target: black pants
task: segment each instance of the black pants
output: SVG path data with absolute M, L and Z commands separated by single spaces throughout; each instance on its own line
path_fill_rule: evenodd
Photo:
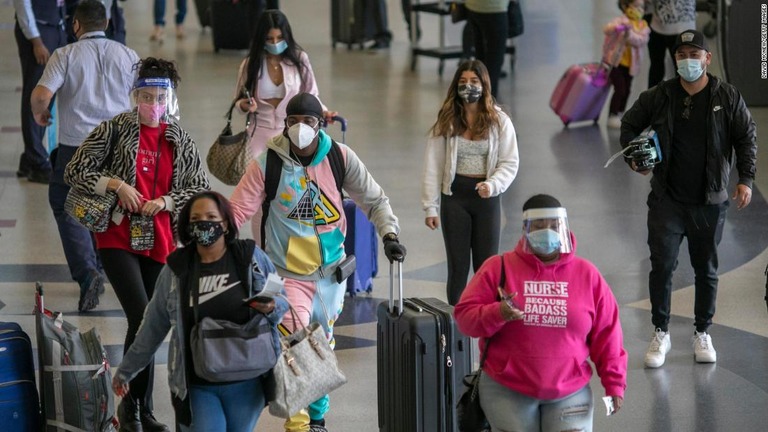
M 483 180 L 456 175 L 451 187 L 452 195 L 441 194 L 441 221 L 448 265 L 447 296 L 449 304 L 456 305 L 467 283 L 471 258 L 474 271 L 477 271 L 487 258 L 498 253 L 499 244 L 501 213 L 500 197 L 481 198 L 475 189 L 475 185 Z
M 508 36 L 509 20 L 507 11 L 496 13 L 478 13 L 468 10 L 467 25 L 472 26 L 472 32 L 475 42 L 475 58 L 483 62 L 488 70 L 491 84 L 491 92 L 494 97 L 497 97 L 498 82 L 500 77 L 506 51 L 506 47 Z
M 17 22 L 14 30 L 22 72 L 21 117 L 21 124 L 24 149 L 19 165 L 19 171 L 25 172 L 30 170 L 51 171 L 51 165 L 48 158 L 48 151 L 43 145 L 43 138 L 46 127 L 36 124 L 31 108 L 31 93 L 40 80 L 46 66 L 38 64 L 35 58 L 32 44 L 22 32 Z M 66 36 L 63 26 L 50 26 L 37 24 L 42 42 L 51 54 L 57 48 L 66 45 Z
M 629 96 L 633 77 L 630 75 L 629 68 L 620 65 L 612 69 L 610 75 L 610 81 L 613 87 L 614 92 L 610 102 L 609 113 L 611 115 L 616 115 L 624 112 Z
M 672 277 L 678 262 L 679 248 L 683 238 L 687 237 L 690 260 L 695 274 L 695 301 L 694 310 L 696 331 L 704 332 L 711 324 L 715 312 L 718 277 L 717 273 L 718 265 L 717 247 L 721 239 L 728 201 L 718 205 L 691 205 L 679 203 L 666 196 L 659 198 L 652 191 L 648 198 L 648 243 L 650 250 L 651 269 L 649 277 L 649 290 L 652 309 L 652 322 L 655 327 L 667 332 L 670 315 Z
M 143 316 L 146 307 L 153 294 L 156 281 L 164 265 L 147 257 L 136 255 L 127 251 L 118 249 L 100 249 L 99 252 L 104 270 L 127 317 L 128 325 L 124 346 L 124 353 L 128 351 L 134 340 Z M 130 398 L 152 410 L 152 400 L 154 361 L 153 361 L 130 382 Z
M 668 51 L 674 63 L 674 53 L 672 49 L 677 35 L 664 35 L 656 32 L 651 29 L 648 45 L 650 64 L 648 87 L 650 88 L 658 84 L 664 80 L 665 70 L 665 55 Z

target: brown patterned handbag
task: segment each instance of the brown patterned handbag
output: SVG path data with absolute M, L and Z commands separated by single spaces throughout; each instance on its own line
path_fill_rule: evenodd
M 232 112 L 234 108 L 237 98 L 232 103 L 226 115 L 227 121 L 226 125 L 209 150 L 206 160 L 210 173 L 225 184 L 233 186 L 238 184 L 245 172 L 246 168 L 252 157 L 249 145 L 249 141 L 255 131 L 255 127 L 249 136 L 248 129 L 250 125 L 251 113 L 246 114 L 246 121 L 245 130 L 233 135 L 231 127 Z

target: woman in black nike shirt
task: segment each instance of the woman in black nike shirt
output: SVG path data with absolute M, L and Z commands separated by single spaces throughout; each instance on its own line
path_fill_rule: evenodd
M 246 380 L 230 382 L 210 382 L 199 376 L 195 370 L 190 344 L 192 327 L 205 317 L 244 325 L 256 314 L 262 314 L 270 324 L 272 332 L 272 348 L 276 357 L 280 352 L 277 325 L 290 306 L 284 296 L 278 296 L 267 302 L 251 302 L 249 307 L 242 301 L 263 290 L 268 274 L 275 272 L 275 267 L 263 251 L 256 246 L 253 240 L 238 240 L 238 231 L 227 199 L 217 192 L 207 191 L 193 196 L 180 212 L 178 225 L 179 237 L 185 246 L 170 254 L 155 286 L 155 294 L 147 307 L 145 316 L 134 343 L 125 355 L 113 380 L 113 389 L 119 396 L 128 391 L 130 380 L 149 362 L 166 335 L 171 330 L 168 359 L 168 376 L 177 422 L 184 431 L 252 431 L 266 402 L 262 376 Z M 194 297 L 198 297 L 198 309 L 196 315 L 192 306 Z

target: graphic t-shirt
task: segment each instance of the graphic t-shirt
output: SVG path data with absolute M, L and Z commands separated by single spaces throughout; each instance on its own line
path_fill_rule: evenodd
M 246 285 L 242 283 L 238 275 L 234 260 L 228 251 L 221 259 L 212 263 L 199 263 L 199 269 L 200 273 L 198 283 L 199 298 L 198 303 L 198 320 L 208 317 L 213 319 L 224 320 L 239 324 L 245 324 L 251 317 L 250 309 L 243 303 L 243 299 L 249 297 Z M 190 360 L 191 382 L 195 384 L 213 384 L 195 375 L 194 370 L 194 362 L 192 358 L 190 344 L 187 344 L 188 358 Z M 192 318 L 190 328 L 187 335 L 187 340 L 191 340 L 191 328 L 195 325 L 193 309 L 194 294 L 190 293 L 188 308 Z

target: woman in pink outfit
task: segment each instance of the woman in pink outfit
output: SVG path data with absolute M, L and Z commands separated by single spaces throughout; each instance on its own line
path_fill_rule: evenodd
M 287 17 L 280 10 L 265 10 L 258 21 L 252 38 L 250 52 L 240 65 L 235 92 L 240 98 L 236 104 L 237 109 L 250 117 L 250 147 L 254 158 L 264 151 L 268 140 L 283 133 L 287 104 L 292 97 L 303 92 L 309 93 L 319 98 L 314 73 L 307 54 L 295 40 Z M 251 219 L 253 237 L 260 245 L 261 209 Z M 323 105 L 325 120 L 330 122 L 337 113 L 329 110 Z
M 459 328 L 465 335 L 480 338 L 480 350 L 486 355 L 479 385 L 480 403 L 494 432 L 513 430 L 529 431 L 592 430 L 594 403 L 589 381 L 593 373 L 588 358 L 593 362 L 614 412 L 621 408 L 626 384 L 627 355 L 624 349 L 617 303 L 608 285 L 592 263 L 575 255 L 575 238 L 568 229 L 566 211 L 554 197 L 536 194 L 523 205 L 523 235 L 514 250 L 488 259 L 470 281 L 454 311 Z

